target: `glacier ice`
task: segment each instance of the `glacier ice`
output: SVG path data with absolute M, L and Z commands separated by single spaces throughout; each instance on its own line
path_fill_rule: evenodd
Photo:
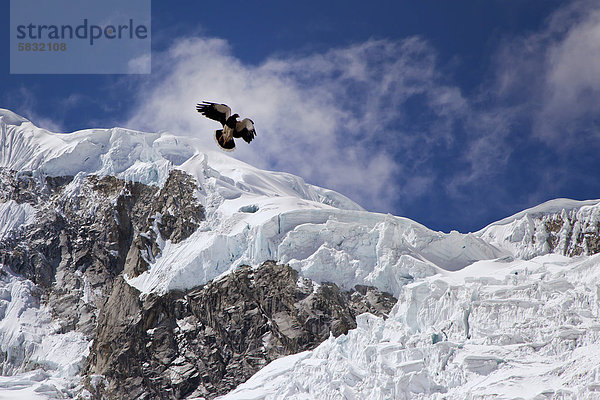
M 6 394 L 1 394 L 5 389 L 9 398 L 37 398 L 46 393 L 42 398 L 60 398 L 65 395 L 65 388 L 75 387 L 78 382 L 77 375 L 81 369 L 88 351 L 89 342 L 83 334 L 73 331 L 61 334 L 61 326 L 52 319 L 51 311 L 40 302 L 38 291 L 32 282 L 16 275 L 6 266 L 0 264 L 0 350 L 3 355 L 2 370 L 0 380 L 0 399 Z
M 600 292 L 599 255 L 588 258 L 570 259 L 560 256 L 538 256 L 530 261 L 480 261 L 461 271 L 435 275 L 406 285 L 402 288 L 398 302 L 387 321 L 366 313 L 357 318 L 357 328 L 337 338 L 332 337 L 314 350 L 283 358 L 272 362 L 235 390 L 219 399 L 306 399 L 310 398 L 351 399 L 534 399 L 596 399 L 600 397 L 600 324 L 599 320 Z
M 306 277 L 318 282 L 330 281 L 348 289 L 357 284 L 374 285 L 400 298 L 387 321 L 368 314 L 359 315 L 357 329 L 337 338 L 332 337 L 314 350 L 275 360 L 223 399 L 361 399 L 517 399 L 600 399 L 600 315 L 599 257 L 588 251 L 586 236 L 600 222 L 600 201 L 555 200 L 512 216 L 471 234 L 434 232 L 410 219 L 368 212 L 341 194 L 305 183 L 301 178 L 289 174 L 260 170 L 216 151 L 201 148 L 195 140 L 162 133 L 144 133 L 119 128 L 86 130 L 67 134 L 52 134 L 7 110 L 0 110 L 0 167 L 32 172 L 33 177 L 74 175 L 66 193 L 76 194 L 87 174 L 106 175 L 161 186 L 173 167 L 190 173 L 199 183 L 194 195 L 205 208 L 206 218 L 189 238 L 176 244 L 166 241 L 146 272 L 127 281 L 145 293 L 191 288 L 228 273 L 242 264 L 257 265 L 269 259 L 287 263 Z M 68 385 L 77 373 L 89 343 L 76 335 L 63 335 L 53 330 L 50 313 L 36 302 L 34 285 L 3 268 L 0 305 L 0 346 L 11 357 L 0 380 L 0 399 L 9 387 L 14 398 L 48 398 Z M 8 201 L 0 204 L 0 238 L 26 226 L 35 218 L 35 207 Z M 24 368 L 35 363 L 46 370 Z
M 258 265 L 268 259 L 286 262 L 306 277 L 318 281 L 331 281 L 346 289 L 358 284 L 374 285 L 395 294 L 408 281 L 434 274 L 439 270 L 459 269 L 477 260 L 496 258 L 506 253 L 473 235 L 434 232 L 411 220 L 387 215 L 367 212 L 343 195 L 305 183 L 301 178 L 286 173 L 263 171 L 216 151 L 205 151 L 191 138 L 176 137 L 167 133 L 158 134 L 138 132 L 119 128 L 86 130 L 67 134 L 54 134 L 37 128 L 27 121 L 13 126 L 0 119 L 1 133 L 0 141 L 7 144 L 0 156 L 0 166 L 13 169 L 30 170 L 41 175 L 111 175 L 148 184 L 163 185 L 170 168 L 180 168 L 195 177 L 199 185 L 197 197 L 206 209 L 206 220 L 197 232 L 185 241 L 177 244 L 166 243 L 161 254 L 150 266 L 150 270 L 127 281 L 144 293 L 189 288 L 200 285 L 243 264 Z M 74 179 L 69 190 L 76 191 L 79 180 Z M 245 212 L 247 206 L 256 207 L 254 213 Z

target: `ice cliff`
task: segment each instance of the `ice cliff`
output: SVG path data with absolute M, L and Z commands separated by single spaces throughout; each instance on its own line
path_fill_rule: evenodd
M 147 133 L 118 128 L 85 130 L 66 134 L 49 133 L 10 111 L 0 109 L 0 351 L 3 367 L 0 379 L 0 398 L 6 393 L 13 398 L 127 398 L 120 385 L 139 398 L 212 398 L 230 391 L 257 371 L 254 376 L 223 398 L 232 399 L 378 398 L 382 399 L 589 398 L 600 395 L 599 297 L 598 269 L 600 202 L 558 199 L 524 211 L 471 234 L 435 232 L 409 219 L 368 212 L 341 194 L 305 183 L 301 178 L 284 173 L 261 170 L 199 145 L 196 140 L 163 133 Z

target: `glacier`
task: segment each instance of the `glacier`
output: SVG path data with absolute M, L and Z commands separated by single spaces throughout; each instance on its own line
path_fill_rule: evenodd
M 600 399 L 600 323 L 598 319 L 600 287 L 599 255 L 574 259 L 553 254 L 537 257 L 528 261 L 503 259 L 477 262 L 458 272 L 432 276 L 405 286 L 387 321 L 366 313 L 357 318 L 357 329 L 337 338 L 332 337 L 314 350 L 275 360 L 234 391 L 219 399 L 367 399 Z
M 77 376 L 89 351 L 89 342 L 82 334 L 73 331 L 62 334 L 60 324 L 53 320 L 51 310 L 40 302 L 39 294 L 33 282 L 16 275 L 7 266 L 0 264 L 0 349 L 4 355 L 0 380 L 0 399 L 24 399 L 61 398 L 77 386 Z M 10 368 L 19 364 L 21 368 Z
M 206 218 L 189 238 L 178 243 L 160 242 L 161 251 L 143 274 L 125 279 L 145 295 L 192 288 L 230 273 L 243 264 L 257 266 L 268 259 L 288 264 L 303 276 L 316 282 L 331 282 L 348 289 L 360 283 L 388 291 L 400 299 L 386 320 L 365 313 L 357 318 L 358 329 L 321 343 L 316 349 L 276 360 L 222 399 L 475 399 L 600 399 L 600 306 L 599 257 L 593 252 L 600 219 L 600 201 L 554 200 L 502 220 L 471 234 L 435 232 L 410 219 L 366 211 L 344 195 L 309 184 L 291 174 L 260 170 L 215 150 L 205 149 L 194 138 L 122 129 L 90 129 L 66 134 L 49 132 L 8 110 L 0 110 L 0 167 L 39 177 L 75 175 L 66 192 L 77 194 L 86 175 L 111 176 L 161 187 L 172 169 L 184 170 L 198 182 L 194 196 L 205 209 Z M 2 265 L 0 309 L 0 344 L 2 351 L 20 359 L 21 369 L 4 371 L 0 380 L 0 398 L 57 398 L 76 392 L 77 377 L 90 343 L 73 333 L 62 335 L 42 303 L 35 297 L 35 285 Z M 8 200 L 0 202 L 0 240 L 25 227 L 35 219 L 35 206 Z
M 409 219 L 364 211 L 361 207 L 343 195 L 305 183 L 301 178 L 286 173 L 263 171 L 216 151 L 202 149 L 193 138 L 176 137 L 167 133 L 157 134 L 139 132 L 117 128 L 106 130 L 94 129 L 65 134 L 55 134 L 39 129 L 26 120 L 6 110 L 7 118 L 0 117 L 0 167 L 30 171 L 35 175 L 65 176 L 107 175 L 147 184 L 163 185 L 170 168 L 179 168 L 195 178 L 199 185 L 196 196 L 206 211 L 206 219 L 192 237 L 175 245 L 167 242 L 148 272 L 127 281 L 144 293 L 187 289 L 203 284 L 244 264 L 257 265 L 268 259 L 288 263 L 305 277 L 317 281 L 329 281 L 349 289 L 358 284 L 374 285 L 395 295 L 406 282 L 434 274 L 441 270 L 459 269 L 477 260 L 498 258 L 506 253 L 472 234 L 435 232 Z M 68 190 L 76 193 L 82 180 L 74 179 Z

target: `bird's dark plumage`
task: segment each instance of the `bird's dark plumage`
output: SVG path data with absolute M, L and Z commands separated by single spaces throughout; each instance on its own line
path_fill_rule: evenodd
M 208 118 L 218 121 L 222 124 L 223 129 L 215 131 L 215 138 L 222 149 L 227 151 L 231 151 L 235 148 L 235 144 L 233 138 L 241 138 L 249 144 L 256 135 L 253 120 L 246 118 L 241 121 L 237 121 L 238 114 L 231 115 L 231 109 L 228 105 L 204 101 L 196 106 L 197 111 Z
M 233 136 L 236 138 L 240 138 L 240 137 L 248 143 L 250 143 L 256 134 L 253 121 L 247 118 L 237 122 L 235 131 Z
M 219 104 L 205 101 L 201 104 L 197 104 L 196 108 L 198 112 L 205 116 L 209 118 L 217 121 L 224 125 L 231 114 L 231 109 L 227 105 L 223 104 Z

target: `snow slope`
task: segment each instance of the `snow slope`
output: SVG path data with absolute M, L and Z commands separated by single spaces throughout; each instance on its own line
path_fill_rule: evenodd
M 35 208 L 29 204 L 25 203 L 21 204 L 16 203 L 13 199 L 0 204 L 0 240 L 1 240 L 7 237 L 14 231 L 33 223 L 35 219 Z
M 331 338 L 316 349 L 273 362 L 224 399 L 355 399 L 361 398 L 378 399 L 591 399 L 600 398 L 599 256 L 583 255 L 571 258 L 549 253 L 546 226 L 560 214 L 563 221 L 579 221 L 579 227 L 563 224 L 564 232 L 584 232 L 599 221 L 599 202 L 553 201 L 498 222 L 474 234 L 436 232 L 405 218 L 367 212 L 343 195 L 305 183 L 301 178 L 289 174 L 259 170 L 222 153 L 199 147 L 195 140 L 162 133 L 146 133 L 117 128 L 85 130 L 68 134 L 52 134 L 7 110 L 0 110 L 0 167 L 31 172 L 34 177 L 76 175 L 66 192 L 77 193 L 83 178 L 88 174 L 109 175 L 161 186 L 172 168 L 184 170 L 198 181 L 196 196 L 206 209 L 206 219 L 195 233 L 180 243 L 163 242 L 161 254 L 152 262 L 149 271 L 127 281 L 145 293 L 190 288 L 229 272 L 241 264 L 257 265 L 268 259 L 288 263 L 302 275 L 318 282 L 331 281 L 347 289 L 357 284 L 369 284 L 394 293 L 400 300 L 386 321 L 367 314 L 358 318 L 358 328 L 339 338 Z M 74 385 L 73 380 L 88 345 L 77 337 L 67 337 L 54 331 L 46 309 L 35 301 L 35 286 L 2 267 L 0 345 L 23 359 L 23 365 L 42 364 L 48 372 L 3 371 L 14 376 L 0 378 L 0 399 L 12 387 L 12 398 L 47 398 Z M 0 204 L 0 237 L 29 224 L 35 216 L 34 207 L 8 202 Z M 559 250 L 570 245 L 559 229 Z M 73 359 L 58 350 L 67 348 Z
M 305 277 L 318 281 L 330 281 L 349 289 L 357 284 L 368 284 L 396 294 L 405 283 L 446 270 L 459 269 L 477 260 L 495 258 L 505 254 L 474 235 L 434 232 L 415 222 L 404 218 L 367 212 L 343 195 L 305 183 L 302 179 L 290 174 L 260 170 L 219 152 L 200 148 L 193 139 L 178 137 L 168 134 L 145 133 L 117 128 L 106 130 L 97 129 L 80 131 L 69 134 L 54 134 L 38 128 L 28 121 L 5 110 L 0 115 L 0 167 L 31 171 L 36 176 L 84 175 L 88 174 L 111 175 L 148 184 L 163 185 L 170 168 L 178 168 L 191 174 L 198 181 L 197 197 L 206 209 L 206 220 L 190 238 L 178 244 L 167 242 L 148 272 L 128 281 L 144 293 L 190 288 L 202 284 L 243 264 L 256 265 L 270 259 L 288 263 Z M 76 178 L 68 189 L 76 193 L 81 180 Z
M 600 324 L 599 316 L 600 296 L 600 255 L 571 259 L 556 255 L 546 255 L 529 261 L 517 260 L 480 261 L 458 272 L 450 272 L 426 278 L 403 287 L 398 302 L 387 321 L 366 313 L 358 317 L 358 328 L 337 338 L 332 337 L 314 350 L 276 360 L 264 368 L 221 400 L 295 399 L 457 399 L 600 399 Z

